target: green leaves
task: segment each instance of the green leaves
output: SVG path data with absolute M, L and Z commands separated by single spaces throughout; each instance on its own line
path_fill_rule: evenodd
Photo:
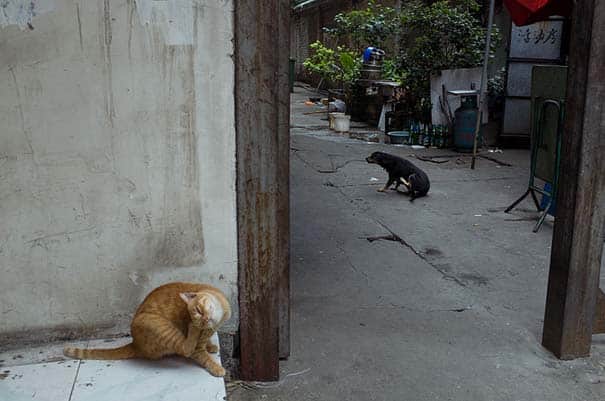
M 411 96 L 423 101 L 429 97 L 431 75 L 445 69 L 469 68 L 481 65 L 484 51 L 486 31 L 478 17 L 480 7 L 476 0 L 440 0 L 428 5 L 420 1 L 414 1 L 406 4 L 402 10 L 400 17 L 400 31 L 399 52 L 396 59 L 401 69 L 407 72 L 406 84 Z M 499 42 L 499 32 L 495 28 L 492 33 L 492 53 Z M 421 109 L 426 106 L 417 105 Z
M 310 48 L 313 52 L 312 56 L 306 59 L 303 63 L 304 68 L 311 72 L 319 75 L 325 79 L 329 79 L 335 73 L 335 51 L 323 45 L 319 40 L 310 45 Z
M 425 5 L 420 2 L 415 2 L 404 8 L 401 15 L 400 49 L 399 58 L 401 64 L 410 65 L 412 69 L 427 75 L 446 69 L 475 67 L 481 64 L 483 53 L 486 33 L 479 20 L 474 14 L 478 8 L 478 4 L 473 0 L 458 1 L 456 5 L 447 0 L 441 0 L 429 5 Z M 496 31 L 493 50 L 497 44 L 498 35 Z
M 481 22 L 481 7 L 478 0 L 442 0 L 432 1 L 414 0 L 402 2 L 401 11 L 370 0 L 366 8 L 335 15 L 333 27 L 324 29 L 334 46 L 330 48 L 318 41 L 310 46 L 314 54 L 303 63 L 307 70 L 318 74 L 328 81 L 340 81 L 344 89 L 358 79 L 361 66 L 361 53 L 366 46 L 373 46 L 385 50 L 386 57 L 383 63 L 383 78 L 401 82 L 405 88 L 406 97 L 405 102 L 410 111 L 417 114 L 425 114 L 429 108 L 430 75 L 445 69 L 477 67 L 482 63 L 486 31 Z M 495 28 L 492 34 L 492 54 L 499 44 L 500 34 Z
M 365 47 L 370 46 L 381 48 L 385 47 L 390 38 L 396 33 L 398 27 L 396 10 L 391 7 L 387 7 L 370 0 L 366 9 L 359 10 L 355 10 L 344 13 L 339 13 L 334 17 L 334 28 L 324 28 L 324 31 L 336 39 L 338 43 L 346 43 L 351 45 L 352 49 L 361 52 Z
M 308 71 L 319 74 L 324 80 L 333 82 L 339 81 L 344 85 L 349 85 L 356 81 L 359 75 L 361 64 L 360 57 L 356 57 L 356 53 L 339 46 L 335 49 L 328 48 L 318 40 L 309 46 L 314 53 L 302 63 Z
M 340 62 L 344 70 L 353 70 L 355 67 L 355 63 L 353 55 L 349 52 L 343 52 L 339 54 L 339 56 Z

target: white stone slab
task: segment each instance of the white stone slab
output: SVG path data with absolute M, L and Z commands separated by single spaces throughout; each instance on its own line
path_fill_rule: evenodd
M 207 371 L 194 363 L 184 358 L 173 357 L 155 361 L 138 360 L 103 361 L 85 360 L 81 365 L 72 396 L 71 401 L 123 400 L 134 401 L 221 401 L 226 399 L 224 380 L 210 375 Z M 101 344 L 91 342 L 91 346 L 107 348 L 118 345 L 112 343 Z M 218 355 L 214 358 L 220 363 Z M 218 344 L 216 336 L 213 341 Z
M 71 362 L 57 362 L 4 367 L 0 367 L 0 400 L 5 401 L 68 401 L 77 370 L 78 365 L 78 361 Z
M 12 366 L 43 363 L 65 361 L 69 361 L 70 359 L 63 356 L 63 349 L 65 346 L 78 347 L 86 347 L 89 341 L 72 341 L 70 342 L 57 342 L 49 344 L 39 345 L 30 345 L 17 349 L 0 352 L 0 370 Z

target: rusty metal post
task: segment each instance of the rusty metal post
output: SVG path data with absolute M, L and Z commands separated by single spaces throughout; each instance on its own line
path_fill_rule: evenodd
M 234 17 L 235 35 L 235 93 L 237 180 L 239 291 L 240 323 L 240 373 L 244 380 L 271 381 L 279 379 L 279 356 L 287 356 L 289 343 L 289 206 L 289 99 L 288 76 L 290 3 L 286 0 L 236 0 Z
M 605 93 L 605 46 L 605 2 L 598 0 L 576 1 L 573 13 L 568 75 L 565 128 L 561 152 L 560 182 L 557 199 L 557 212 L 553 236 L 542 344 L 561 359 L 571 359 L 589 355 L 592 333 L 604 329 L 604 299 L 598 287 L 603 246 L 603 230 L 605 215 Z

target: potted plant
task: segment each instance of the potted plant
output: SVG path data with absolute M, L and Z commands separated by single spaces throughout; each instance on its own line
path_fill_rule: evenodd
M 346 108 L 345 113 L 346 117 L 342 117 L 342 124 L 336 124 L 344 129 L 337 130 L 347 131 L 345 120 L 348 122 L 352 95 L 352 89 L 354 82 L 358 79 L 361 64 L 361 60 L 354 53 L 339 46 L 334 49 L 329 48 L 318 40 L 309 46 L 314 53 L 304 61 L 303 65 L 307 71 L 317 74 L 324 81 L 338 87 Z

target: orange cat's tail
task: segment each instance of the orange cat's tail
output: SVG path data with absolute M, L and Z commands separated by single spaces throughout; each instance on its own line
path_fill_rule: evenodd
M 126 359 L 133 358 L 137 356 L 136 350 L 132 343 L 120 347 L 111 349 L 90 349 L 74 348 L 68 347 L 64 348 L 64 355 L 76 359 L 112 360 Z

